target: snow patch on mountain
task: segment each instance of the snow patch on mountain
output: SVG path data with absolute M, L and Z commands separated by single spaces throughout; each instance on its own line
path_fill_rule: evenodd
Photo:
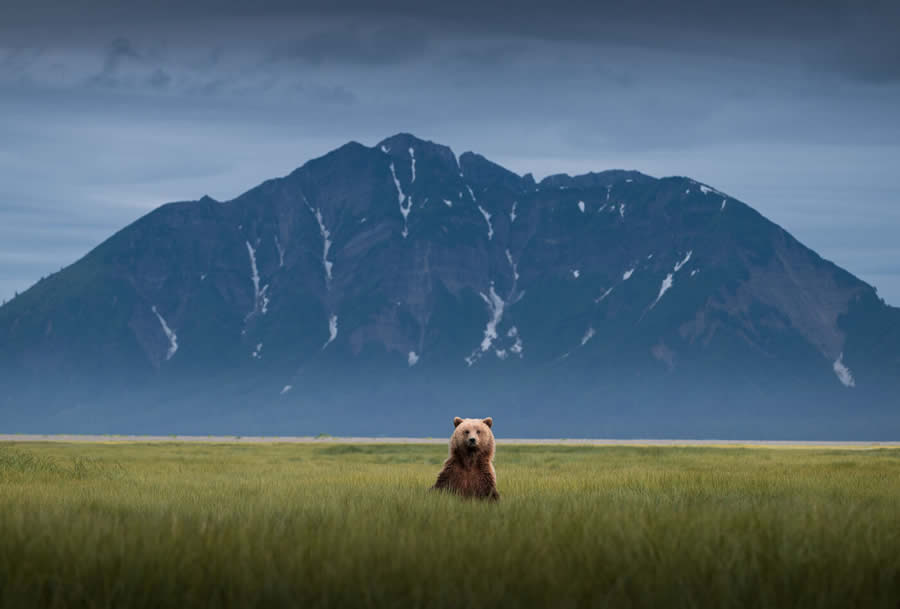
M 624 203 L 620 203 L 618 208 L 619 214 L 622 219 L 624 219 L 625 215 L 625 210 L 626 206 Z
M 577 205 L 581 213 L 585 213 L 585 205 L 584 201 L 578 201 Z
M 488 295 L 481 293 L 482 298 L 488 306 L 491 316 L 485 329 L 485 335 L 480 347 L 483 352 L 489 350 L 492 344 L 493 340 L 497 338 L 496 328 L 502 319 L 505 307 L 505 301 L 497 294 L 493 284 L 491 284 Z
M 593 301 L 598 304 L 607 298 L 611 293 L 614 289 L 614 286 L 608 289 L 600 296 Z
M 716 189 L 704 184 L 691 180 L 692 183 L 695 184 L 704 195 L 715 194 L 724 196 L 724 194 Z
M 465 358 L 466 363 L 471 366 L 480 358 L 483 353 L 491 349 L 492 344 L 498 337 L 496 329 L 498 325 L 501 321 L 505 310 L 506 302 L 498 295 L 492 282 L 490 286 L 488 294 L 480 293 L 481 297 L 487 305 L 490 316 L 484 331 L 484 336 L 478 348 Z
M 258 271 L 255 255 L 255 250 L 249 241 L 245 241 L 251 265 L 251 280 L 254 287 L 254 296 L 256 301 L 258 301 L 260 290 L 259 283 L 260 285 L 260 277 Z
M 654 308 L 663 296 L 673 285 L 673 277 L 674 277 L 672 273 L 668 273 L 666 277 L 662 282 L 661 286 L 660 291 L 657 297 L 650 307 L 650 309 Z
M 627 281 L 634 273 L 636 269 L 637 268 L 632 268 L 624 272 L 622 277 L 623 281 Z
M 678 272 L 690 259 L 692 255 L 692 250 L 689 250 L 686 255 L 681 261 L 676 263 L 674 267 L 674 272 Z
M 695 276 L 698 272 L 699 274 L 699 269 L 693 269 L 690 274 L 691 277 Z
M 517 271 L 517 265 L 514 260 L 509 249 L 505 250 L 506 257 L 513 271 L 514 281 L 518 281 L 519 277 L 519 273 Z
M 447 206 L 452 208 L 452 203 L 451 201 L 447 199 L 443 199 L 443 201 Z
M 263 343 L 258 343 L 255 348 L 251 354 L 252 359 L 260 359 L 261 357 L 261 352 L 263 345 Z
M 412 200 L 403 191 L 399 180 L 398 180 L 393 162 L 389 166 L 398 195 L 398 202 L 404 222 L 404 227 L 402 233 L 404 238 L 408 238 L 408 219 L 412 206 Z
M 322 257 L 326 278 L 326 284 L 330 283 L 332 276 L 332 271 L 333 263 L 328 260 L 328 255 L 332 242 L 330 239 L 331 234 L 324 222 L 322 214 L 319 208 L 314 209 L 315 218 L 316 218 L 323 241 L 323 252 Z
M 723 199 L 721 205 L 720 211 L 723 211 L 725 208 L 727 203 L 727 199 Z
M 407 359 L 408 365 L 409 367 L 413 367 L 418 363 L 419 359 L 418 354 L 414 351 L 409 351 Z
M 465 184 L 466 187 L 468 191 L 473 202 L 477 202 L 477 200 L 475 196 L 471 187 L 467 184 Z
M 414 150 L 411 146 L 408 150 L 410 155 L 411 161 L 411 183 L 414 183 L 416 179 L 416 160 Z
M 249 317 L 257 313 L 266 314 L 269 301 L 267 294 L 268 284 L 260 288 L 260 280 L 255 253 L 256 251 L 249 241 L 245 242 L 247 248 L 251 266 L 251 279 L 254 289 L 254 307 L 248 316 Z
M 468 356 L 464 358 L 468 366 L 472 366 L 476 362 L 487 352 L 493 348 L 496 356 L 502 360 L 506 360 L 509 351 L 522 357 L 522 341 L 518 334 L 518 329 L 514 326 L 508 331 L 506 336 L 514 340 L 514 344 L 508 348 L 494 344 L 499 341 L 497 329 L 503 318 L 504 312 L 511 306 L 519 302 L 524 296 L 524 292 L 517 292 L 517 286 L 519 278 L 518 266 L 509 249 L 505 253 L 513 275 L 513 282 L 505 299 L 496 292 L 494 281 L 490 284 L 489 294 L 479 293 L 487 305 L 490 316 L 485 328 L 481 344 Z
M 850 370 L 843 362 L 843 353 L 841 353 L 837 359 L 833 363 L 833 369 L 840 382 L 846 387 L 850 388 L 855 387 L 855 380 Z
M 581 340 L 581 346 L 583 346 L 588 342 L 595 336 L 595 332 L 594 327 L 590 326 L 583 336 Z
M 494 233 L 491 221 L 492 215 L 485 209 L 479 204 L 478 209 L 484 218 L 487 224 L 488 228 L 488 239 L 491 240 Z
M 411 195 L 407 197 L 407 204 L 404 211 L 404 205 L 401 205 L 401 212 L 404 217 L 404 228 L 402 232 L 404 238 L 407 238 L 409 233 L 408 226 L 408 216 L 413 206 L 413 199 Z
M 571 272 L 573 276 L 573 278 L 578 279 L 580 276 L 580 270 L 578 269 L 572 269 Z
M 514 201 L 509 215 L 511 224 L 515 222 L 517 216 L 516 212 L 517 206 L 517 201 Z
M 338 315 L 332 314 L 329 318 L 329 338 L 324 344 L 322 348 L 323 350 L 330 344 L 335 340 L 338 334 Z
M 291 391 L 293 387 L 289 384 L 288 384 L 284 386 L 280 392 L 280 395 L 283 395 Z
M 281 245 L 277 235 L 274 238 L 275 245 L 279 256 L 279 268 L 284 268 L 284 258 L 285 250 L 282 245 Z
M 523 343 L 522 339 L 516 326 L 512 326 L 507 333 L 507 338 L 514 338 L 514 343 L 510 349 L 511 352 L 517 355 L 521 358 L 524 350 Z
M 155 305 L 150 308 L 157 318 L 165 335 L 169 342 L 169 346 L 165 358 L 167 361 L 171 359 L 177 351 L 178 349 L 177 335 L 169 326 L 164 318 L 158 311 Z

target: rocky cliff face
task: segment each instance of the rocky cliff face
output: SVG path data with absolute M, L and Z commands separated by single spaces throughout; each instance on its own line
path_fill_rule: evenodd
M 900 385 L 900 316 L 866 284 L 823 259 L 742 202 L 690 178 L 656 178 L 620 169 L 578 176 L 556 175 L 535 183 L 470 152 L 458 157 L 447 147 L 401 133 L 369 148 L 353 142 L 225 203 L 204 199 L 166 204 L 116 234 L 78 262 L 41 282 L 0 309 L 1 413 L 17 429 L 196 431 L 291 433 L 426 433 L 440 428 L 445 414 L 492 413 L 512 431 L 526 435 L 798 436 L 873 437 L 900 429 L 893 400 Z

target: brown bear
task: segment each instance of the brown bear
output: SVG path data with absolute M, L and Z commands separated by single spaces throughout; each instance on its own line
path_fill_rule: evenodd
M 495 444 L 492 429 L 492 418 L 478 419 L 463 419 L 457 416 L 454 420 L 455 429 L 450 439 L 449 455 L 432 489 L 446 490 L 465 497 L 494 500 L 499 500 L 499 495 L 496 488 L 496 476 L 492 461 L 494 456 Z

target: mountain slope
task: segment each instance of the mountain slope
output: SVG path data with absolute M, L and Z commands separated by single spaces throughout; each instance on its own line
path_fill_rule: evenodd
M 371 148 L 353 142 L 223 204 L 208 198 L 164 205 L 116 234 L 76 263 L 39 283 L 0 309 L 0 379 L 5 389 L 0 408 L 11 429 L 300 433 L 438 433 L 447 414 L 491 412 L 518 434 L 774 437 L 880 437 L 900 430 L 893 398 L 900 386 L 900 313 L 879 300 L 873 288 L 823 259 L 743 203 L 689 178 L 656 178 L 620 169 L 578 176 L 556 175 L 535 183 L 470 152 L 457 157 L 446 147 L 401 133 Z

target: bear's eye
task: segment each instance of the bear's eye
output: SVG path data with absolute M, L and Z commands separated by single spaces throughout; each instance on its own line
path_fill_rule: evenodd
M 476 433 L 478 435 L 480 435 L 480 430 L 477 430 Z

